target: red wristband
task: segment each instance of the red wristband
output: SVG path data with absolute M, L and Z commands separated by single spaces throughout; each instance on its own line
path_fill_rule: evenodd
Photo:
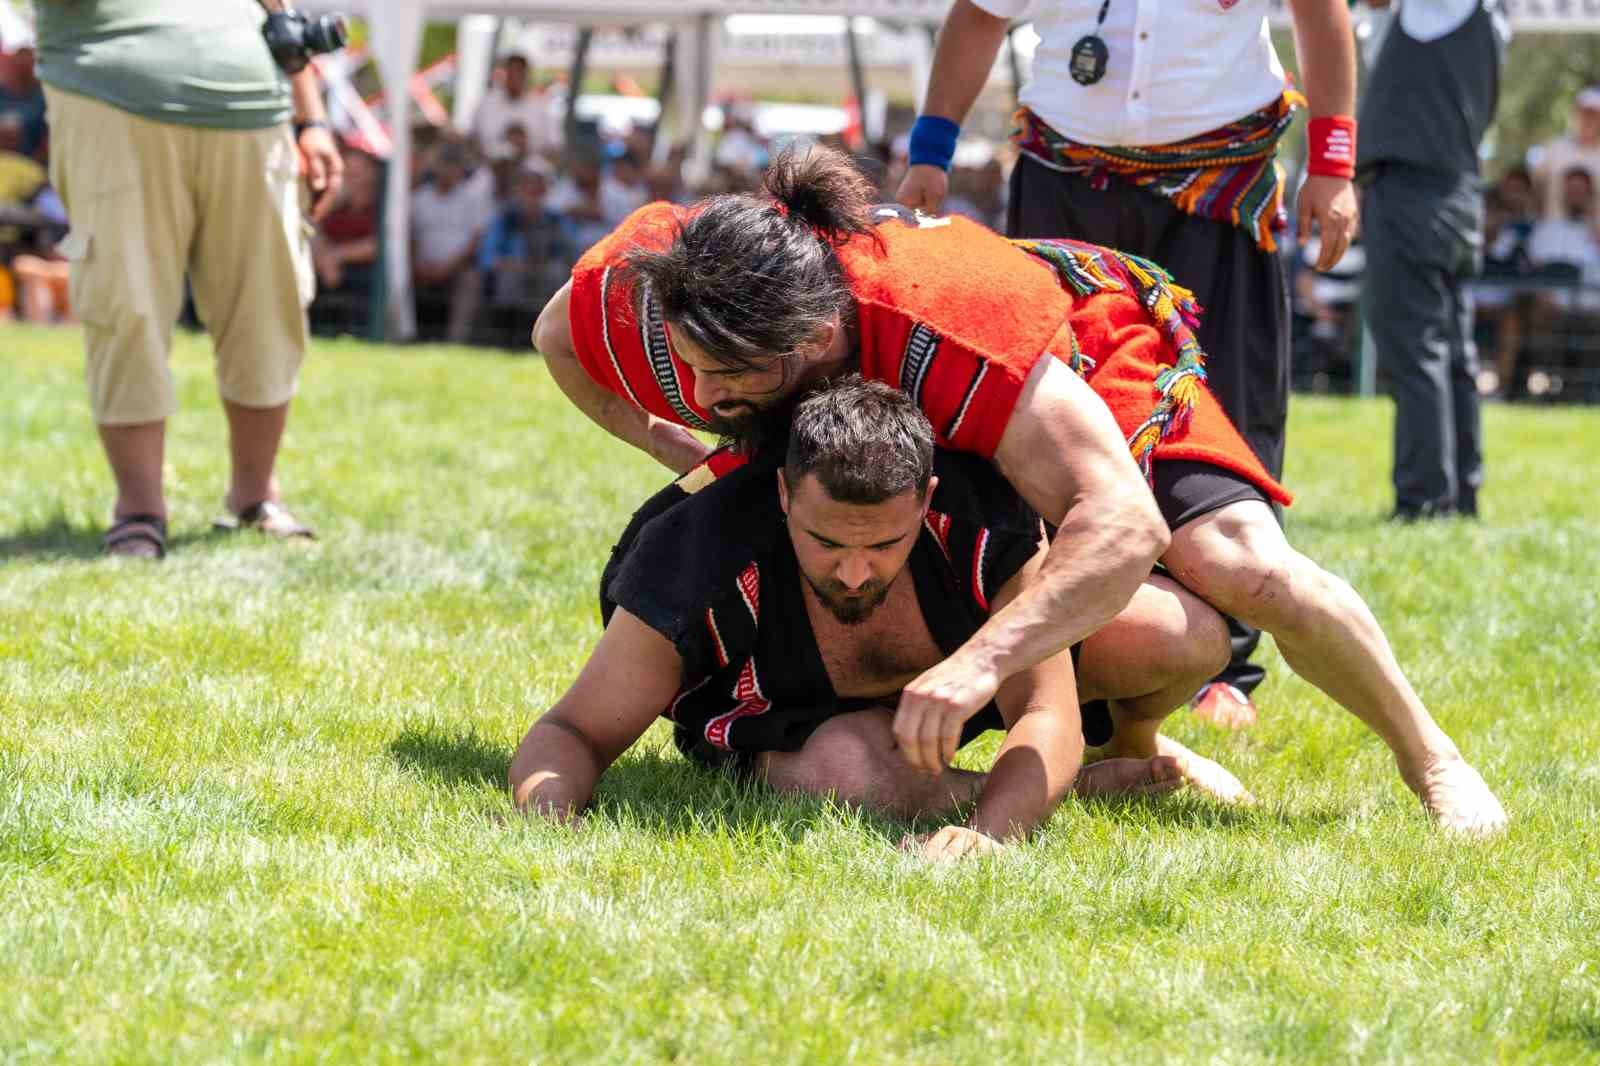
M 1357 124 L 1354 118 L 1343 115 L 1312 117 L 1308 127 L 1308 174 L 1351 179 L 1355 173 Z

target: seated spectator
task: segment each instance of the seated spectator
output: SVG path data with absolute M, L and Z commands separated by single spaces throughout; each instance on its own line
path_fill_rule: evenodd
M 548 206 L 569 221 L 576 254 L 580 255 L 610 232 L 617 224 L 607 213 L 601 194 L 602 174 L 599 160 L 591 153 L 585 153 L 572 161 L 568 175 L 558 180 L 551 189 L 547 199 Z
M 687 202 L 688 193 L 683 174 L 684 155 L 675 148 L 664 164 L 652 167 L 647 172 L 645 178 L 649 201 L 666 201 L 678 203 Z
M 1596 235 L 1595 180 L 1585 167 L 1571 167 L 1562 177 L 1560 201 L 1562 216 L 1542 219 L 1534 229 L 1527 249 L 1537 275 L 1572 283 L 1572 290 L 1541 293 L 1530 312 L 1528 356 L 1542 366 L 1593 363 L 1592 339 L 1600 325 L 1600 238 Z
M 1531 301 L 1511 283 L 1527 277 L 1535 270 L 1528 250 L 1537 217 L 1531 173 L 1522 168 L 1513 168 L 1490 190 L 1485 199 L 1485 255 L 1482 281 L 1473 287 L 1476 305 L 1476 323 L 1493 355 L 1493 367 L 1479 372 L 1479 389 L 1485 396 L 1507 398 L 1516 388 L 1519 356 Z
M 1543 145 L 1538 151 L 1538 163 L 1534 173 L 1536 188 L 1542 202 L 1541 218 L 1559 221 L 1564 216 L 1563 195 L 1564 176 L 1573 168 L 1581 168 L 1600 181 L 1600 85 L 1593 85 L 1580 91 L 1574 99 L 1568 134 Z
M 599 195 L 603 215 L 609 227 L 613 228 L 619 224 L 630 214 L 650 201 L 650 191 L 645 179 L 645 169 L 629 155 L 624 154 L 613 160 L 602 176 Z
M 1600 287 L 1600 236 L 1596 233 L 1595 207 L 1595 180 L 1586 167 L 1574 166 L 1563 173 L 1558 204 L 1561 213 L 1556 217 L 1547 216 L 1534 227 L 1528 242 L 1528 256 L 1533 266 L 1541 273 L 1556 275 L 1568 273 L 1586 288 Z M 1600 291 L 1552 294 L 1543 301 L 1547 306 L 1573 310 L 1600 311 Z
M 416 285 L 416 312 L 420 336 L 437 337 L 442 324 L 445 338 L 457 344 L 466 340 L 470 329 L 471 298 L 464 295 L 471 284 L 480 280 L 471 268 L 489 221 L 490 209 L 482 194 L 468 183 L 469 154 L 459 145 L 447 143 L 441 146 L 433 161 L 431 179 L 413 192 L 411 265 Z
M 477 261 L 477 274 L 486 280 L 491 309 L 491 327 L 497 339 L 511 347 L 525 349 L 534 317 L 567 280 L 576 257 L 569 224 L 547 205 L 549 170 L 536 164 L 517 176 L 512 201 L 497 214 L 482 244 Z M 469 289 L 475 300 L 486 287 L 479 283 Z
M 25 135 L 23 122 L 15 115 L 0 116 L 0 213 L 12 219 L 10 224 L 0 217 L 0 255 L 31 247 L 31 238 L 36 216 L 31 204 L 47 185 L 47 174 L 43 165 L 20 150 Z
M 766 168 L 769 158 L 769 151 L 766 141 L 756 133 L 750 117 L 741 109 L 731 107 L 726 110 L 725 124 L 714 153 L 713 162 L 717 167 L 730 169 L 744 182 L 753 187 L 758 183 L 758 175 Z
M 472 128 L 479 145 L 485 149 L 506 139 L 508 128 L 513 124 L 521 125 L 526 137 L 528 152 L 542 155 L 561 145 L 561 134 L 553 113 L 549 95 L 529 84 L 529 61 L 521 54 L 512 54 L 504 60 L 499 83 L 490 89 L 478 106 Z
M 1527 169 L 1518 167 L 1508 171 L 1486 196 L 1485 245 L 1485 277 L 1520 276 L 1529 272 L 1528 243 L 1539 217 L 1535 205 L 1533 178 Z
M 0 51 L 0 121 L 11 117 L 20 125 L 20 134 L 14 150 L 41 163 L 45 161 L 47 132 L 43 90 L 35 70 L 35 50 L 31 39 L 10 42 L 9 50 Z
M 1346 390 L 1354 385 L 1353 349 L 1358 341 L 1355 330 L 1360 326 L 1357 313 L 1365 269 L 1365 249 L 1359 240 L 1353 241 L 1333 267 L 1322 273 L 1311 268 L 1322 252 L 1320 237 L 1313 236 L 1291 253 L 1292 365 L 1297 386 L 1324 393 L 1336 388 Z
M 320 332 L 367 334 L 374 271 L 379 249 L 380 204 L 379 183 L 381 170 L 377 161 L 366 153 L 347 148 L 343 153 L 345 163 L 344 180 L 338 201 L 322 222 L 312 241 L 313 260 L 318 280 L 318 292 L 311 309 L 312 325 Z

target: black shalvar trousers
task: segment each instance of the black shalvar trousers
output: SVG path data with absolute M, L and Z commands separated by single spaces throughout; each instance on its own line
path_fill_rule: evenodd
M 1149 259 L 1168 270 L 1179 284 L 1193 291 L 1203 311 L 1198 340 L 1206 354 L 1209 386 L 1248 444 L 1275 478 L 1281 478 L 1290 381 L 1290 309 L 1286 271 L 1281 256 L 1259 250 L 1252 235 L 1233 225 L 1188 215 L 1163 197 L 1112 178 L 1104 189 L 1096 190 L 1085 176 L 1059 173 L 1023 155 L 1012 172 L 1007 230 L 1012 237 L 1068 237 L 1110 247 Z M 1219 678 L 1249 693 L 1265 678 L 1265 671 L 1248 660 L 1259 642 L 1260 631 L 1229 618 L 1233 656 Z
M 1483 468 L 1473 304 L 1467 284 L 1480 268 L 1482 255 L 1483 199 L 1477 176 L 1440 173 L 1409 166 L 1382 164 L 1363 174 L 1363 230 L 1367 256 L 1364 312 L 1395 401 L 1393 482 L 1397 515 L 1408 517 L 1456 513 L 1475 515 Z

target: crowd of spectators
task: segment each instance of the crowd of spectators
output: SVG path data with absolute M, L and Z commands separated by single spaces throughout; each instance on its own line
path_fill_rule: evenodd
M 707 195 L 756 189 L 773 148 L 747 105 L 731 104 L 711 149 L 708 169 L 694 181 L 687 177 L 683 148 L 659 144 L 649 127 L 614 129 L 579 123 L 568 144 L 559 98 L 530 79 L 527 60 L 516 55 L 507 58 L 464 134 L 448 128 L 419 128 L 412 168 L 410 257 L 420 338 L 526 349 L 533 317 L 565 281 L 578 257 L 638 207 L 655 200 L 686 202 Z M 998 228 L 1004 224 L 1006 173 L 997 158 L 959 169 L 953 174 L 951 208 Z M 331 251 L 318 259 L 324 285 L 312 318 L 321 329 L 358 331 L 359 316 L 351 313 L 350 285 L 370 285 L 370 278 L 350 271 L 344 253 Z M 904 143 L 860 156 L 864 167 L 876 173 L 889 200 L 904 163 Z M 373 249 L 362 227 L 334 237 L 336 218 L 322 228 L 321 243 L 343 240 L 363 264 L 370 263 Z M 349 197 L 366 184 L 360 177 L 347 182 Z M 377 200 L 362 196 L 374 214 Z
M 1476 335 L 1484 366 L 1479 376 L 1480 391 L 1493 398 L 1551 395 L 1562 386 L 1561 374 L 1588 381 L 1589 395 L 1600 396 L 1600 179 L 1600 87 L 1582 89 L 1573 102 L 1568 132 L 1530 153 L 1532 167 L 1516 166 L 1504 171 L 1487 191 L 1482 277 L 1472 286 L 1476 307 Z M 1323 274 L 1297 269 L 1294 290 L 1297 375 L 1302 385 L 1321 388 L 1348 385 L 1353 353 L 1361 342 L 1358 332 L 1363 250 L 1358 241 L 1333 271 Z M 1315 255 L 1315 241 L 1299 253 L 1297 263 Z
M 19 317 L 36 322 L 71 322 L 66 263 L 55 247 L 67 229 L 65 212 L 47 178 L 48 136 L 43 90 L 35 71 L 35 46 L 30 36 L 0 41 L 0 323 Z
M 759 130 L 749 106 L 729 106 L 706 171 L 689 180 L 681 147 L 658 145 L 650 127 L 615 129 L 580 123 L 568 132 L 561 96 L 533 82 L 526 58 L 514 54 L 503 62 L 466 131 L 420 125 L 409 166 L 411 237 L 409 249 L 420 337 L 526 350 L 532 319 L 564 282 L 578 257 L 637 207 L 656 199 L 687 202 L 703 195 L 755 189 L 774 146 Z M 1496 396 L 1540 394 L 1551 384 L 1537 367 L 1571 365 L 1600 379 L 1600 96 L 1599 84 L 1576 94 L 1568 132 L 1530 154 L 1531 168 L 1516 167 L 1501 175 L 1487 194 L 1483 277 L 1474 287 L 1484 393 Z M 68 222 L 48 179 L 48 128 L 31 38 L 0 42 L 0 320 L 72 321 L 66 262 L 56 249 Z M 385 162 L 348 146 L 342 198 L 312 240 L 319 291 L 310 313 L 314 330 L 371 336 L 380 257 Z M 1358 337 L 1363 251 L 1358 241 L 1332 271 L 1295 270 L 1296 365 L 1301 386 L 1347 388 Z M 1002 157 L 993 153 L 953 168 L 947 209 L 1003 230 L 1008 186 Z M 857 156 L 890 200 L 906 164 L 903 139 Z M 1315 241 L 1295 253 L 1300 263 L 1316 254 Z

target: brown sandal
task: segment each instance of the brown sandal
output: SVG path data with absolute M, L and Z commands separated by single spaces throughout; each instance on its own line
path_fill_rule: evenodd
M 165 557 L 167 526 L 165 518 L 150 514 L 134 514 L 117 519 L 102 537 L 102 546 L 106 554 L 111 555 L 159 560 Z
M 312 529 L 300 522 L 281 504 L 269 500 L 259 502 L 243 509 L 235 515 L 227 515 L 217 519 L 213 525 L 219 530 L 231 531 L 253 530 L 275 538 L 315 540 L 315 535 Z

